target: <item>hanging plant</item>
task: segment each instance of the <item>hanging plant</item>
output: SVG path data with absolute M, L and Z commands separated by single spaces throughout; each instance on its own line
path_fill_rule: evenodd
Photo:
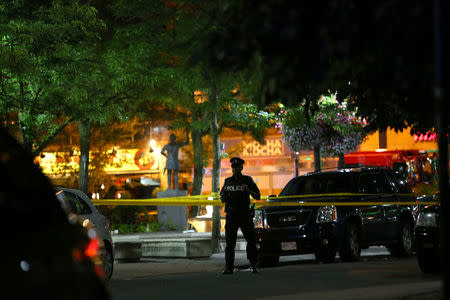
M 289 146 L 292 151 L 311 150 L 319 146 L 325 156 L 336 156 L 350 152 L 355 151 L 362 142 L 366 134 L 365 129 L 367 125 L 367 121 L 357 115 L 357 107 L 350 108 L 347 98 L 340 102 L 336 99 L 336 94 L 323 95 L 317 102 L 317 109 L 313 111 L 305 109 L 305 101 L 301 102 L 299 106 L 288 109 L 281 105 L 277 114 L 278 121 L 276 127 L 281 128 L 284 140 Z

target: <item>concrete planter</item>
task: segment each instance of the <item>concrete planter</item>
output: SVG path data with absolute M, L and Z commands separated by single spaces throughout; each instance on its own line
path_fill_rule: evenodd
M 195 238 L 189 237 L 187 238 L 173 238 L 169 239 L 165 238 L 157 239 L 142 239 L 142 257 L 170 257 L 203 258 L 212 256 L 211 242 L 211 238 Z
M 163 257 L 186 258 L 207 258 L 212 255 L 211 240 L 211 233 L 152 233 L 148 234 L 116 235 L 112 235 L 115 249 L 115 258 L 118 262 L 137 261 L 142 257 Z

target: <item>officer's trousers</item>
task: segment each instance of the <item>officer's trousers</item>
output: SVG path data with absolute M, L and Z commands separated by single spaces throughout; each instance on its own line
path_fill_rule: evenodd
M 227 213 L 226 218 L 225 230 L 226 242 L 225 257 L 226 269 L 234 269 L 235 249 L 238 229 L 240 228 L 247 242 L 246 252 L 248 259 L 252 265 L 256 265 L 257 261 L 256 239 L 254 227 L 253 220 L 250 214 L 240 215 Z

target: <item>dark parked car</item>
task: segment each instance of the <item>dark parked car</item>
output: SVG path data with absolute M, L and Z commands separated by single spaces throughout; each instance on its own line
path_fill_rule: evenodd
M 436 273 L 440 271 L 440 266 L 441 262 L 440 255 L 440 206 L 439 202 L 435 204 L 426 206 L 420 210 L 418 215 L 415 229 L 416 247 L 416 253 L 420 269 L 425 273 Z M 439 195 L 434 195 L 429 198 L 428 201 L 439 201 Z
M 0 257 L 2 257 L 2 286 L 1 293 L 8 299 L 110 299 L 110 293 L 98 254 L 98 240 L 87 223 L 83 225 L 73 218 L 68 218 L 56 197 L 52 187 L 47 179 L 40 171 L 38 166 L 34 164 L 31 156 L 11 137 L 0 128 L 0 226 L 2 242 L 0 249 Z
M 256 230 L 259 261 L 262 266 L 277 264 L 281 255 L 289 255 L 314 253 L 318 261 L 333 262 L 338 251 L 341 261 L 354 261 L 359 259 L 361 250 L 370 246 L 385 245 L 394 256 L 409 256 L 413 251 L 413 237 L 414 219 L 412 206 L 399 204 L 399 202 L 413 202 L 415 198 L 409 185 L 400 173 L 390 169 L 376 168 L 362 168 L 312 173 L 292 179 L 284 188 L 280 194 L 280 199 L 269 200 L 268 205 L 256 210 L 254 221 Z M 290 207 L 276 202 L 294 202 Z M 296 206 L 295 202 L 304 203 L 304 206 Z M 361 202 L 371 203 L 360 206 Z

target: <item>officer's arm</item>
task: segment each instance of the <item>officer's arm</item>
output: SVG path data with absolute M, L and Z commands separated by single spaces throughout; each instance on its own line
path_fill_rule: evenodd
M 260 200 L 260 193 L 259 189 L 256 184 L 253 180 L 254 179 L 250 179 L 249 190 L 250 195 L 255 199 L 258 200 Z

